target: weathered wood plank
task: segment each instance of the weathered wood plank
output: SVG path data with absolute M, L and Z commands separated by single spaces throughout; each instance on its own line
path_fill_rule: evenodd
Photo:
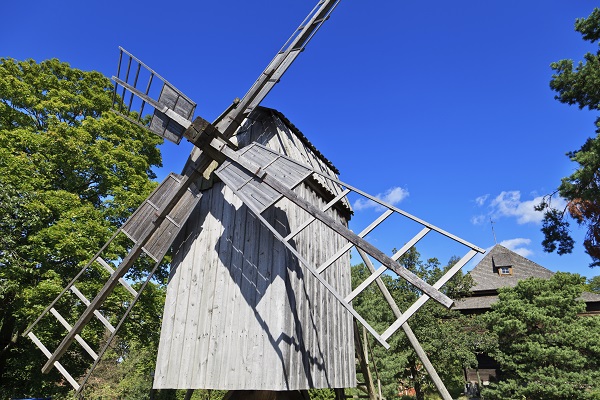
M 243 277 L 244 255 L 244 244 L 248 235 L 246 231 L 247 223 L 247 210 L 229 188 L 223 187 L 223 193 L 225 193 L 225 199 L 229 201 L 234 212 L 234 219 L 231 227 L 231 231 L 227 237 L 231 239 L 229 251 L 231 252 L 230 264 L 226 268 L 230 276 L 228 296 L 223 299 L 231 299 L 229 304 L 244 304 L 244 300 L 241 292 L 241 288 Z M 225 337 L 229 339 L 223 346 L 225 347 L 224 362 L 221 371 L 225 370 L 219 383 L 231 379 L 230 377 L 241 375 L 244 367 L 239 361 L 241 340 L 243 340 L 243 336 L 236 327 L 241 321 L 241 307 L 231 307 L 227 310 L 228 314 L 224 322 L 224 326 L 232 327 L 231 332 Z
M 173 332 L 175 324 L 176 313 L 175 313 L 178 297 L 170 293 L 178 293 L 181 282 L 177 273 L 180 269 L 172 267 L 168 283 L 167 294 L 165 302 L 165 310 L 171 310 L 171 313 L 164 313 L 162 321 L 157 358 L 157 363 L 155 373 L 154 382 L 161 381 L 168 376 L 169 370 L 168 356 L 171 350 L 171 346 L 176 342 L 173 339 Z M 180 246 L 174 253 L 173 265 L 177 265 L 177 258 L 182 246 Z M 189 227 L 181 233 L 184 238 L 189 235 Z M 183 241 L 184 246 L 187 242 Z
M 211 250 L 215 252 L 216 257 L 211 257 L 203 261 L 206 265 L 207 271 L 210 274 L 205 274 L 204 284 L 206 289 L 206 295 L 204 298 L 209 311 L 207 315 L 207 326 L 204 331 L 207 338 L 206 346 L 203 351 L 205 355 L 202 359 L 204 372 L 202 371 L 207 381 L 214 381 L 219 378 L 215 373 L 216 361 L 221 348 L 221 343 L 217 340 L 222 331 L 222 309 L 221 304 L 218 300 L 222 295 L 222 289 L 221 282 L 219 278 L 223 276 L 219 267 L 222 255 L 218 250 L 219 239 L 223 237 L 223 224 L 225 205 L 222 191 L 215 188 L 212 192 L 212 199 L 210 207 L 210 216 L 208 219 L 209 223 L 207 227 L 207 244 Z

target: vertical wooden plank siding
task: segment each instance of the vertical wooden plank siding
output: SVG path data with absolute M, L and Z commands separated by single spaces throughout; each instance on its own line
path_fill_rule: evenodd
M 229 188 L 219 182 L 205 191 L 186 226 L 175 241 L 171 276 L 168 286 L 154 384 L 156 388 L 247 390 L 301 390 L 311 388 L 356 386 L 352 318 L 310 273 L 305 273 L 297 261 L 249 211 Z M 239 145 L 244 146 L 255 141 L 333 175 L 333 172 L 278 116 L 259 108 L 250 124 L 237 139 Z M 292 240 L 297 251 L 314 265 L 320 265 L 347 242 L 320 222 L 316 221 Z M 301 225 L 309 215 L 284 198 L 263 215 L 285 234 Z M 349 253 L 324 272 L 324 278 L 344 296 L 351 292 Z M 303 184 L 295 189 L 297 194 L 321 208 L 327 203 L 313 189 Z M 347 222 L 333 208 L 328 214 L 340 221 Z M 329 192 L 339 193 L 340 189 L 334 186 Z

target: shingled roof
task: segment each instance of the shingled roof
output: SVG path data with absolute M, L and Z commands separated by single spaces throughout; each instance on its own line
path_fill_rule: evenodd
M 475 267 L 469 273 L 475 283 L 471 290 L 473 296 L 456 301 L 454 308 L 464 313 L 481 312 L 488 310 L 498 299 L 497 290 L 502 287 L 515 287 L 520 280 L 532 278 L 550 279 L 555 273 L 526 258 L 500 245 L 495 245 Z M 600 295 L 593 293 L 583 292 L 580 299 L 586 302 L 589 310 L 600 309 Z
M 514 287 L 521 280 L 532 277 L 547 279 L 551 278 L 554 273 L 534 262 L 500 245 L 495 245 L 484 257 L 470 273 L 474 283 L 472 290 L 473 293 L 481 291 L 496 290 L 501 287 Z M 508 268 L 510 272 L 505 274 L 500 273 L 502 268 Z

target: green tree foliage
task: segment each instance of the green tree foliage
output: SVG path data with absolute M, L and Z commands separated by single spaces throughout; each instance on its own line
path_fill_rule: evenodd
M 583 246 L 592 259 L 591 266 L 600 266 L 600 117 L 596 119 L 596 135 L 587 139 L 580 149 L 567 154 L 570 159 L 579 165 L 573 174 L 563 179 L 558 189 L 558 194 L 568 201 L 565 211 L 552 208 L 548 197 L 537 209 L 546 211 L 542 231 L 546 237 L 542 244 L 547 252 L 558 250 L 558 254 L 564 254 L 572 251 L 574 243 L 569 233 L 569 223 L 565 218 L 565 212 L 587 230 Z M 571 105 L 578 105 L 580 109 L 600 110 L 600 49 L 595 53 L 586 53 L 583 60 L 575 66 L 573 60 L 567 59 L 552 63 L 551 68 L 555 71 L 549 86 L 558 94 L 554 97 L 561 102 Z M 575 30 L 581 33 L 584 40 L 595 43 L 600 39 L 600 9 L 596 8 L 587 18 L 576 19 Z
M 590 278 L 586 287 L 586 290 L 590 292 L 600 294 L 600 276 L 596 276 L 591 278 Z
M 476 320 L 462 315 L 456 311 L 447 309 L 433 301 L 428 301 L 408 322 L 447 387 L 462 388 L 464 383 L 462 368 L 476 365 L 475 354 L 480 351 L 486 351 L 492 342 L 486 330 Z M 434 393 L 435 389 L 418 357 L 414 351 L 402 329 L 390 338 L 391 349 L 387 350 L 372 343 L 375 364 L 383 387 L 383 397 L 396 398 L 400 387 L 414 388 L 418 399 L 424 399 L 425 393 Z M 379 331 L 386 329 L 395 319 L 391 309 L 383 298 L 377 286 L 372 284 L 366 291 L 353 301 L 353 306 Z M 420 254 L 413 248 L 399 260 L 400 264 L 418 275 L 431 284 L 438 280 L 458 259 L 452 258 L 444 268 L 437 259 L 430 259 L 424 262 L 420 259 Z M 414 287 L 401 278 L 394 279 L 388 275 L 383 275 L 382 278 L 401 310 L 405 309 L 416 300 L 421 293 Z M 472 284 L 471 277 L 460 272 L 443 287 L 442 291 L 453 299 L 458 299 L 467 295 Z M 370 273 L 363 264 L 353 266 L 352 277 L 354 287 L 363 281 Z
M 57 371 L 42 377 L 39 371 L 45 360 L 41 352 L 20 335 L 26 327 L 59 292 L 81 267 L 105 242 L 155 186 L 153 167 L 161 165 L 161 156 L 157 146 L 162 140 L 108 112 L 112 102 L 112 86 L 110 80 L 96 72 L 83 72 L 55 59 L 41 62 L 0 59 L 0 397 L 46 395 L 68 390 Z M 57 324 L 57 328 L 46 328 L 35 333 L 49 346 L 65 330 Z M 87 280 L 101 275 L 98 271 L 84 276 L 81 290 L 93 292 L 94 285 Z M 137 323 L 146 336 L 156 335 L 157 330 L 150 332 L 140 313 Z M 101 340 L 102 329 L 89 332 L 87 339 L 97 343 Z M 116 260 L 125 249 L 126 243 L 120 243 L 108 259 Z M 83 372 L 84 364 L 74 360 L 71 372 Z M 66 314 L 66 319 L 73 321 L 73 315 Z M 155 293 L 149 293 L 147 298 L 152 299 Z M 155 315 L 156 309 L 145 312 Z M 130 330 L 136 330 L 134 322 Z
M 574 274 L 558 273 L 548 280 L 530 278 L 519 282 L 516 287 L 499 289 L 499 300 L 485 317 L 488 326 L 498 337 L 498 347 L 492 355 L 501 365 L 500 381 L 483 390 L 482 396 L 488 399 L 600 399 L 600 317 L 578 316 L 585 308 L 585 303 L 579 300 L 586 279 Z

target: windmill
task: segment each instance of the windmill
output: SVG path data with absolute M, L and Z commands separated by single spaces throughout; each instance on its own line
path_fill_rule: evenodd
M 319 387 L 355 387 L 352 319 L 358 321 L 383 347 L 389 347 L 388 338 L 402 327 L 444 399 L 451 398 L 406 322 L 430 298 L 449 308 L 454 301 L 438 290 L 481 249 L 445 231 L 337 179 L 337 171 L 281 113 L 258 106 L 335 9 L 340 0 L 320 0 L 240 101 L 236 100 L 212 123 L 194 115 L 196 103 L 137 58 L 121 48 L 115 84 L 115 112 L 173 143 L 188 140 L 195 146 L 181 174 L 171 173 L 143 203 L 24 333 L 49 357 L 41 372 L 56 368 L 79 393 L 169 249 L 173 247 L 174 255 L 165 308 L 154 383 L 155 388 L 291 391 Z M 467 247 L 466 255 L 431 286 L 396 261 L 432 230 Z M 387 255 L 364 238 L 392 214 L 409 220 L 421 228 L 393 256 Z M 373 283 L 379 286 L 397 318 L 383 333 L 373 328 L 352 306 L 352 301 Z M 381 281 L 381 275 L 389 271 L 412 283 L 423 295 L 412 305 L 401 313 Z M 348 228 L 350 193 L 381 205 L 382 214 L 357 235 Z M 39 321 L 51 314 L 68 332 L 52 352 L 32 331 Z M 59 360 L 75 346 L 75 341 L 93 360 L 86 376 L 78 383 Z M 102 313 L 103 305 L 119 284 L 134 296 L 115 327 Z M 91 300 L 76 287 L 79 279 L 90 269 L 100 267 L 111 275 Z M 144 284 L 136 292 L 123 277 L 141 256 L 155 263 Z M 110 333 L 105 345 L 96 353 L 80 334 L 87 324 L 98 319 Z M 352 291 L 349 283 L 349 251 L 354 248 L 372 274 Z M 56 309 L 62 298 L 73 294 L 86 306 L 73 326 Z M 127 254 L 115 265 L 105 260 L 108 247 L 122 234 L 132 242 Z M 152 109 L 151 120 L 146 126 L 141 119 L 147 106 Z M 139 106 L 139 112 L 131 114 L 134 104 Z

